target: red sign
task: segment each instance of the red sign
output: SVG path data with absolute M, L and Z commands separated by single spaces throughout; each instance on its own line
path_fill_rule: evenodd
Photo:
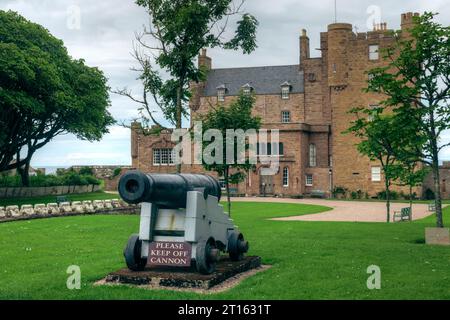
M 191 258 L 192 248 L 191 244 L 182 242 L 152 242 L 149 247 L 149 252 L 148 257 L 147 264 L 151 266 L 166 266 L 185 267 L 189 267 L 191 264 Z

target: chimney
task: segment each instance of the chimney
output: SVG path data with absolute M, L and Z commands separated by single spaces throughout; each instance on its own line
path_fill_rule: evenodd
M 373 31 L 387 31 L 387 24 L 385 21 L 384 23 L 376 24 L 374 24 L 374 28 Z
M 307 35 L 307 31 L 304 29 L 302 29 L 300 39 L 300 63 L 306 62 L 305 61 L 305 60 L 310 58 L 310 41 L 308 36 Z
M 198 58 L 198 66 L 199 68 L 204 67 L 206 67 L 207 70 L 211 70 L 212 68 L 212 60 L 211 58 L 207 56 L 207 49 L 203 48 Z
M 407 13 L 403 13 L 401 16 L 401 30 L 407 32 L 413 27 L 414 23 L 414 17 L 417 17 L 421 15 L 419 13 L 415 13 L 409 12 Z

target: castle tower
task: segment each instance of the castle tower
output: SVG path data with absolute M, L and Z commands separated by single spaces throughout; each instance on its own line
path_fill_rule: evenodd
M 414 17 L 417 17 L 421 15 L 418 13 L 409 12 L 407 13 L 403 13 L 401 16 L 401 30 L 404 32 L 408 33 L 408 29 L 409 31 L 414 25 Z
M 353 34 L 351 24 L 343 23 L 336 23 L 328 25 L 328 82 L 330 87 L 341 88 L 347 86 L 349 73 L 348 56 L 348 46 Z

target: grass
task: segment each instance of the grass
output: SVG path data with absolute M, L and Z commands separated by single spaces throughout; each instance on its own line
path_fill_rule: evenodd
M 240 285 L 226 292 L 209 295 L 175 292 L 166 290 L 156 291 L 127 287 L 97 287 L 92 284 L 110 272 L 124 267 L 122 251 L 129 235 L 138 231 L 139 216 L 91 216 L 56 218 L 0 224 L 0 299 L 450 299 L 450 247 L 428 246 L 424 244 L 424 227 L 434 225 L 433 217 L 412 223 L 385 224 L 381 223 L 311 222 L 291 222 L 266 220 L 270 218 L 322 212 L 329 208 L 308 205 L 273 203 L 233 203 L 235 221 L 250 242 L 250 254 L 261 256 L 264 264 L 271 264 L 272 268 L 243 281 Z M 66 287 L 66 268 L 71 265 L 80 265 L 82 274 L 82 290 L 69 291 Z M 382 290 L 367 290 L 366 283 L 368 277 L 367 268 L 371 265 L 377 265 L 381 268 Z M 450 222 L 450 208 L 445 208 L 445 221 Z
M 31 205 L 44 203 L 42 204 L 52 203 L 56 202 L 56 196 L 55 195 L 51 196 L 47 196 L 26 198 L 10 198 L 0 199 L 0 206 L 18 205 L 20 206 L 24 204 L 31 204 Z M 111 194 L 100 191 L 98 192 L 78 194 L 73 194 L 63 195 L 70 199 L 70 201 L 99 200 L 105 200 L 119 198 L 118 194 Z

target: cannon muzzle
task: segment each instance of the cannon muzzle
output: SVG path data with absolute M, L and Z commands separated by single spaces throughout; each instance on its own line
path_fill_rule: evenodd
M 221 193 L 221 188 L 219 182 L 211 176 L 195 174 L 145 174 L 139 171 L 131 171 L 122 176 L 119 182 L 119 194 L 125 202 L 132 204 L 136 204 L 144 202 L 149 202 L 162 207 L 174 209 L 186 207 L 187 196 L 187 192 L 192 191 L 198 191 L 203 192 L 205 198 L 209 195 L 217 197 L 220 201 Z

